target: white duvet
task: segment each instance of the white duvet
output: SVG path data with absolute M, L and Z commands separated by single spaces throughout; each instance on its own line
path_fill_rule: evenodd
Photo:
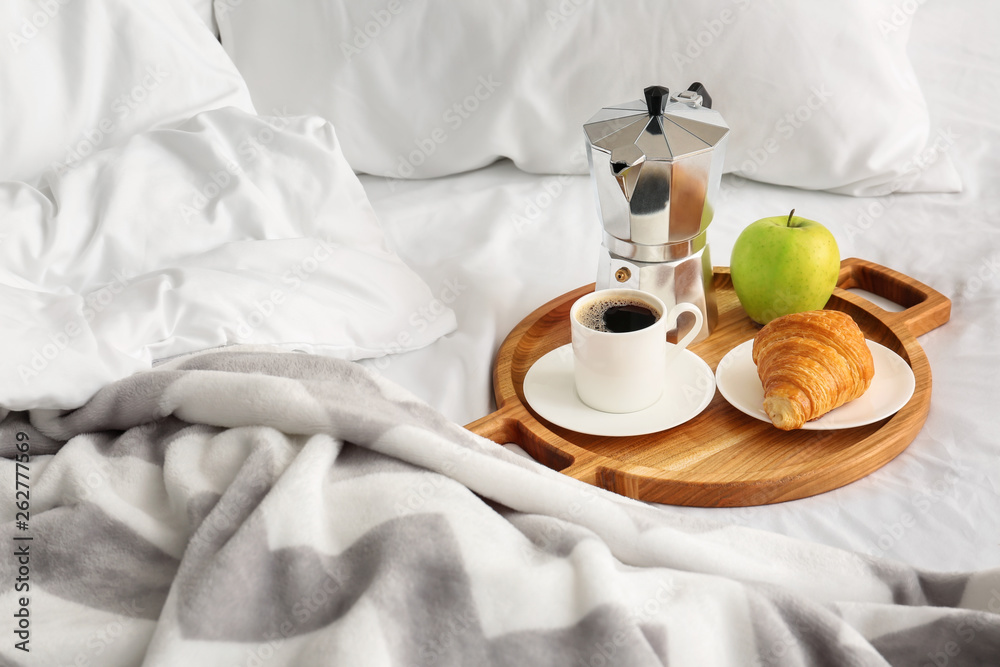
M 242 76 L 210 28 L 210 2 L 146 0 L 10 0 L 0 5 L 0 326 L 0 409 L 77 407 L 108 382 L 149 367 L 158 360 L 192 351 L 238 343 L 260 343 L 354 359 L 371 358 L 424 346 L 455 327 L 454 315 L 444 302 L 386 246 L 380 226 L 329 122 L 288 113 L 281 106 L 255 109 Z
M 318 118 L 266 118 L 230 108 L 205 112 L 174 128 L 139 133 L 118 147 L 96 153 L 73 166 L 48 172 L 37 186 L 15 181 L 0 183 L 0 393 L 0 406 L 8 409 L 77 407 L 106 383 L 150 366 L 157 360 L 188 352 L 236 343 L 268 343 L 350 359 L 367 358 L 422 347 L 455 327 L 453 314 L 397 256 L 386 248 L 381 230 L 358 180 L 343 158 L 332 126 Z

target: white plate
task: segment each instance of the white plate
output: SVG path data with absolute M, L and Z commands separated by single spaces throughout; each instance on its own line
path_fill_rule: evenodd
M 674 360 L 668 371 L 675 379 L 668 383 L 661 398 L 649 408 L 636 412 L 621 414 L 602 412 L 589 407 L 580 400 L 575 389 L 573 374 L 574 364 L 571 343 L 549 352 L 534 363 L 525 376 L 522 388 L 526 401 L 540 416 L 557 425 L 581 433 L 602 436 L 636 436 L 665 430 L 681 424 L 700 414 L 710 403 L 715 393 L 715 378 L 709 366 L 700 357 L 685 349 Z
M 875 422 L 892 415 L 908 402 L 915 388 L 915 379 L 911 368 L 898 354 L 877 343 L 867 340 L 874 361 L 875 373 L 869 389 L 860 397 L 829 412 L 818 419 L 806 423 L 802 428 L 806 430 L 827 430 L 857 427 Z M 764 391 L 751 355 L 753 340 L 749 340 L 730 351 L 719 363 L 716 374 L 719 391 L 727 401 L 740 411 L 766 422 L 771 422 L 763 408 Z

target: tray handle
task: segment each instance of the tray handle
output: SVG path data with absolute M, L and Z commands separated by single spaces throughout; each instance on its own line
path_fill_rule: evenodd
M 941 293 L 914 279 L 879 264 L 857 258 L 847 258 L 842 261 L 837 287 L 846 290 L 850 288 L 862 289 L 901 305 L 906 309 L 900 312 L 887 311 L 869 301 L 869 308 L 874 309 L 879 318 L 891 326 L 901 324 L 916 338 L 948 322 L 950 318 L 951 301 Z
M 598 475 L 600 471 L 599 457 L 593 453 L 570 442 L 551 432 L 544 437 L 533 432 L 532 427 L 528 422 L 534 423 L 529 414 L 521 405 L 509 403 L 496 411 L 466 425 L 466 429 L 480 436 L 502 445 L 507 444 L 515 444 L 525 450 L 536 460 L 546 466 L 562 473 L 593 485 L 598 485 Z
M 514 410 L 506 405 L 500 409 L 468 424 L 464 428 L 480 436 L 502 445 L 510 443 L 521 446 L 521 430 Z

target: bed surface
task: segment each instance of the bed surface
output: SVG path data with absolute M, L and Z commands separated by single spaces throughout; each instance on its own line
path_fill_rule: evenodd
M 961 176 L 963 191 L 957 194 L 896 194 L 868 199 L 766 185 L 727 174 L 723 179 L 721 203 L 708 234 L 714 265 L 728 266 L 733 243 L 745 224 L 788 209 L 827 225 L 837 238 L 842 257 L 860 257 L 894 269 L 937 289 L 952 300 L 951 322 L 919 338 L 933 372 L 932 406 L 924 428 L 907 450 L 884 468 L 844 488 L 814 497 L 776 505 L 735 509 L 674 508 L 670 511 L 756 527 L 939 570 L 996 567 L 1000 561 L 1000 487 L 999 386 L 994 377 L 1000 364 L 1000 156 L 1000 53 L 985 23 L 975 18 L 986 8 L 969 1 L 961 11 L 928 3 L 915 15 L 909 51 L 929 105 L 939 153 L 927 152 L 927 169 L 939 168 L 946 155 Z M 473 172 L 421 182 L 362 176 L 362 182 L 394 248 L 456 312 L 459 329 L 425 349 L 364 362 L 422 397 L 458 423 L 467 424 L 493 411 L 491 377 L 493 355 L 508 332 L 526 315 L 550 299 L 595 280 L 600 229 L 588 176 L 532 176 L 503 161 Z

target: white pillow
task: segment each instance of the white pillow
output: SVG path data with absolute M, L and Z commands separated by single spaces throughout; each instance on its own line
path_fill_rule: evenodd
M 0 350 L 0 408 L 75 408 L 106 383 L 151 366 L 154 361 L 207 348 L 237 343 L 268 344 L 351 359 L 367 358 L 422 347 L 455 328 L 454 314 L 437 299 L 429 287 L 390 250 L 361 185 L 343 156 L 331 125 L 318 117 L 262 118 L 231 108 L 203 113 L 173 129 L 150 131 L 85 159 L 74 169 L 47 178 L 39 189 L 20 182 L 0 183 Z
M 662 0 L 603 2 L 513 0 L 501 3 L 476 0 L 449 3 L 414 0 L 214 0 L 222 42 L 245 77 L 258 108 L 286 105 L 291 113 L 318 113 L 339 128 L 348 160 L 356 170 L 388 177 L 432 177 L 477 168 L 505 155 L 529 172 L 585 173 L 582 124 L 602 107 L 640 98 L 645 86 L 658 83 L 677 90 L 701 80 L 732 129 L 725 169 L 766 182 L 861 195 L 900 190 L 954 190 L 961 186 L 953 169 L 914 169 L 930 137 L 928 112 L 905 51 L 910 19 L 895 0 L 847 0 L 835 3 L 729 0 L 682 3 Z
M 182 121 L 203 110 L 232 105 L 251 112 L 254 108 L 242 79 L 217 40 L 189 7 L 177 7 L 161 0 L 6 0 L 0 4 L 0 34 L 5 42 L 0 60 L 0 180 L 35 182 L 44 170 L 68 170 L 92 153 L 114 146 L 139 131 Z

